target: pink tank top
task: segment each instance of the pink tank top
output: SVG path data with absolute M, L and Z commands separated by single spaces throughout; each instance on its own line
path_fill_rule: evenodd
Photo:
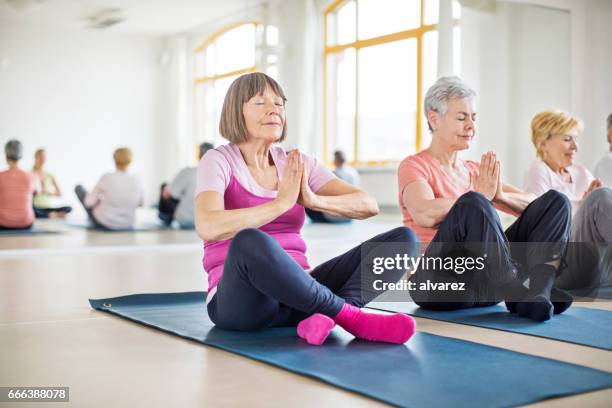
M 224 196 L 224 208 L 228 210 L 254 207 L 274 200 L 278 192 L 262 188 L 251 176 L 237 145 L 231 143 L 208 151 L 202 158 L 198 166 L 195 196 L 206 191 L 216 192 Z M 296 204 L 291 209 L 259 229 L 273 237 L 286 252 L 304 269 L 310 269 L 306 256 L 306 245 L 300 234 L 305 218 L 304 207 Z M 203 266 L 208 274 L 209 291 L 207 302 L 211 299 L 222 276 L 224 264 L 231 241 L 231 239 L 222 241 L 204 241 L 204 249 Z M 315 159 L 302 154 L 309 176 L 308 184 L 315 193 L 323 186 L 336 177 Z M 273 146 L 270 150 L 270 155 L 277 168 L 277 173 L 282 177 L 287 154 L 280 146 Z
M 296 203 L 292 208 L 271 222 L 258 228 L 273 237 L 288 254 L 304 269 L 310 269 L 306 256 L 306 245 L 300 234 L 300 230 L 304 224 L 305 218 L 304 207 Z M 203 244 L 205 249 L 203 260 L 204 269 L 208 272 L 209 300 L 216 291 L 216 287 L 223 273 L 224 263 L 232 239 L 220 241 L 207 241 Z M 261 197 L 254 194 L 242 187 L 235 177 L 231 176 L 230 183 L 225 192 L 224 199 L 225 209 L 230 210 L 254 207 L 272 201 L 274 198 Z

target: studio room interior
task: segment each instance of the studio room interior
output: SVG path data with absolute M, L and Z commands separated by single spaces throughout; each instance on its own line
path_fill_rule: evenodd
M 136 407 L 320 407 L 610 407 L 612 399 L 612 0 L 0 0 L 0 310 L 0 407 Z

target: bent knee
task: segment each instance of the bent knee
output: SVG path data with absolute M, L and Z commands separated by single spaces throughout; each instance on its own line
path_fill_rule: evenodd
M 396 242 L 411 243 L 418 243 L 419 239 L 415 232 L 409 227 L 401 226 L 403 227 L 398 227 L 393 229 L 389 231 L 389 235 L 392 241 Z
M 469 191 L 460 196 L 456 203 L 467 204 L 482 206 L 491 206 L 491 202 L 482 194 L 478 192 L 473 191 Z
M 246 244 L 249 246 L 256 242 L 267 239 L 267 234 L 258 229 L 254 228 L 248 228 L 240 231 L 236 234 L 232 240 L 232 244 L 239 245 Z
M 235 235 L 231 242 L 230 248 L 244 256 L 246 256 L 265 252 L 271 239 L 272 239 L 267 233 L 255 228 L 249 228 L 242 230 Z
M 566 195 L 555 190 L 551 189 L 542 195 L 539 199 L 541 199 L 548 203 L 555 208 L 555 210 L 561 211 L 565 211 L 571 214 L 572 208 L 571 203 L 569 199 Z
M 590 202 L 594 204 L 603 205 L 607 208 L 612 207 L 612 189 L 607 187 L 603 187 L 595 189 L 589 194 L 585 200 L 585 204 Z
M 483 213 L 491 214 L 496 213 L 495 209 L 490 201 L 482 194 L 474 191 L 470 191 L 460 196 L 453 207 L 461 207 L 462 211 L 466 209 L 473 211 L 477 211 Z

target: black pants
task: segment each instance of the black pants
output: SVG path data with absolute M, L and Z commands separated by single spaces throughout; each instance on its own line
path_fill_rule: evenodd
M 75 188 L 75 192 L 79 200 L 83 206 L 87 213 L 90 221 L 95 228 L 103 230 L 110 230 L 109 228 L 99 222 L 96 218 L 93 213 L 93 207 L 90 208 L 85 205 L 85 198 L 87 194 L 87 190 L 81 185 L 77 185 Z
M 324 223 L 337 224 L 350 223 L 353 219 L 336 216 L 319 211 L 308 209 L 310 208 L 305 208 L 306 215 L 310 218 L 313 223 Z
M 163 183 L 161 186 L 159 199 L 158 204 L 158 218 L 164 222 L 164 224 L 169 225 L 171 224 L 174 218 L 174 214 L 178 205 L 180 201 L 172 197 L 165 199 L 163 196 L 163 191 L 167 184 Z
M 24 231 L 29 230 L 32 228 L 33 224 L 30 225 L 25 227 L 7 227 L 0 225 L 0 230 L 11 231 Z
M 72 207 L 68 206 L 63 206 L 65 207 L 51 208 L 38 208 L 34 207 L 34 211 L 36 219 L 37 218 L 48 218 L 50 217 L 50 213 L 55 212 L 60 212 L 69 213 L 72 211 Z
M 570 235 L 571 207 L 569 200 L 562 194 L 551 190 L 532 202 L 515 222 L 504 232 L 497 214 L 491 202 L 479 193 L 469 192 L 460 197 L 441 224 L 426 252 L 426 257 L 484 257 L 485 269 L 468 271 L 460 274 L 453 271 L 437 269 L 420 269 L 410 278 L 417 286 L 427 282 L 464 284 L 464 290 L 413 290 L 410 295 L 419 306 L 435 310 L 448 310 L 493 305 L 502 300 L 502 288 L 518 280 L 523 281 L 529 277 L 529 272 L 536 266 L 560 259 L 562 264 Z
M 391 242 L 398 243 L 408 256 L 416 256 L 418 239 L 410 228 L 400 227 L 379 235 L 344 253 L 318 266 L 309 274 L 269 235 L 257 229 L 246 229 L 238 233 L 232 240 L 224 265 L 224 272 L 218 284 L 216 293 L 208 305 L 208 312 L 212 321 L 221 328 L 246 331 L 278 326 L 292 326 L 314 313 L 321 313 L 333 317 L 339 312 L 345 302 L 361 307 L 380 294 L 367 281 L 373 276 L 362 273 L 362 255 L 369 256 L 374 252 L 379 256 L 394 256 L 397 246 L 389 246 Z M 391 271 L 375 277 L 386 282 L 397 282 L 405 271 Z

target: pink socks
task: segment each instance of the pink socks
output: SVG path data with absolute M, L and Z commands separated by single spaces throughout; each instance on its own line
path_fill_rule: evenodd
M 325 340 L 335 325 L 335 322 L 329 317 L 320 313 L 316 313 L 305 319 L 300 322 L 297 327 L 297 332 L 299 337 L 305 340 L 310 344 L 315 345 L 321 345 Z
M 298 335 L 311 344 L 319 345 L 324 342 L 336 323 L 356 337 L 364 340 L 397 344 L 402 344 L 409 340 L 416 330 L 416 322 L 412 317 L 399 313 L 390 315 L 367 313 L 356 307 L 349 304 L 344 304 L 340 312 L 332 319 L 327 316 L 316 313 L 298 324 Z

